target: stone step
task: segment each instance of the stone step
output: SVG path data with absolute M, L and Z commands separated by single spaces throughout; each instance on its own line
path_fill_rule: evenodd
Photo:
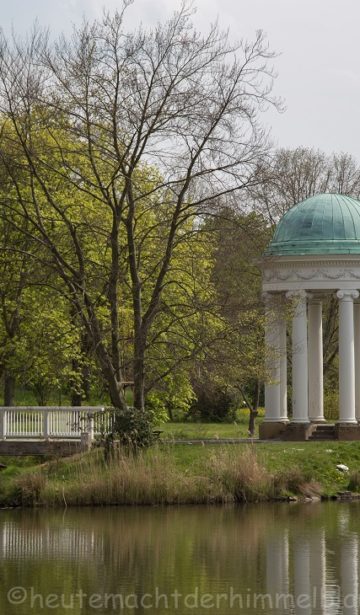
M 325 440 L 323 441 L 330 440 L 334 440 L 335 438 L 335 434 L 313 434 L 313 435 L 308 438 L 308 439 L 313 441 L 315 440 L 319 441 L 320 440 Z
M 317 430 L 312 433 L 315 434 L 315 433 L 319 435 L 320 434 L 325 434 L 323 435 L 335 433 L 335 429 L 333 428 L 334 429 L 322 430 Z
M 331 425 L 325 425 L 319 424 L 321 425 L 318 425 L 309 438 L 309 440 L 334 440 L 335 438 L 335 426 L 330 424 Z

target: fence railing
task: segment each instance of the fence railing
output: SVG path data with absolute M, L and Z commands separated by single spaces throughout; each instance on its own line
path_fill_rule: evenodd
M 10 407 L 0 407 L 0 439 L 81 439 L 82 434 L 87 433 L 92 441 L 97 435 L 109 433 L 112 427 L 113 414 L 111 410 L 107 410 L 103 407 L 88 406 L 72 407 L 60 406 L 56 407 L 28 406 L 12 406 Z

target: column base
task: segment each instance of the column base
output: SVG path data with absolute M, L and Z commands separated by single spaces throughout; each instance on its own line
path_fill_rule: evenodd
M 360 426 L 356 423 L 349 423 L 339 422 L 335 424 L 335 429 L 336 439 L 341 440 L 347 440 L 351 441 L 360 440 Z
M 282 438 L 283 440 L 292 441 L 305 441 L 309 439 L 313 432 L 316 428 L 316 425 L 308 422 L 291 421 L 287 426 Z
M 304 419 L 298 418 L 300 419 L 294 418 L 296 419 L 292 419 L 291 422 L 293 424 L 305 425 L 309 425 L 310 424 L 310 420 L 308 419 Z
M 323 417 L 313 417 L 315 418 L 309 417 L 309 421 L 312 423 L 316 423 L 317 424 L 321 423 L 325 423 L 327 422 L 325 418 Z
M 259 439 L 272 439 L 281 437 L 286 429 L 287 425 L 284 421 L 263 421 L 259 427 Z
M 306 441 L 316 428 L 316 425 L 308 422 L 307 423 L 293 422 L 271 422 L 263 422 L 259 427 L 259 438 L 264 440 L 277 438 L 286 441 Z

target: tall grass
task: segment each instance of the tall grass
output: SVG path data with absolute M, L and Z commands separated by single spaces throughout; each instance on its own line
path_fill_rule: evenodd
M 240 454 L 233 454 L 233 451 L 222 451 L 212 457 L 210 464 L 210 470 L 213 480 L 221 486 L 225 495 L 228 499 L 232 499 L 236 502 L 251 502 L 271 499 L 273 496 L 273 477 L 266 469 L 259 459 L 257 454 L 254 448 L 248 447 Z
M 31 506 L 134 505 L 187 504 L 201 504 L 239 502 L 254 502 L 270 500 L 289 493 L 305 494 L 316 489 L 299 470 L 283 470 L 270 473 L 254 448 L 250 446 L 240 450 L 232 448 L 216 450 L 207 460 L 195 465 L 186 467 L 177 461 L 172 448 L 157 447 L 134 456 L 120 452 L 106 464 L 102 451 L 98 450 L 68 459 L 49 462 L 35 470 L 26 468 L 21 475 L 13 478 L 11 493 L 14 503 Z

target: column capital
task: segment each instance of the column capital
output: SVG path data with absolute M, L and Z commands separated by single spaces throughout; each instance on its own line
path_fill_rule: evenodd
M 341 301 L 353 301 L 353 300 L 358 298 L 359 296 L 359 291 L 358 291 L 354 289 L 349 290 L 346 289 L 342 290 L 338 290 L 336 294 L 337 298 Z
M 309 295 L 309 293 L 307 291 L 303 290 L 294 290 L 286 292 L 286 295 L 285 295 L 287 299 L 306 299 Z
M 318 293 L 313 293 L 309 292 L 308 295 L 309 303 L 313 305 L 321 305 L 323 301 L 323 295 L 319 295 Z

